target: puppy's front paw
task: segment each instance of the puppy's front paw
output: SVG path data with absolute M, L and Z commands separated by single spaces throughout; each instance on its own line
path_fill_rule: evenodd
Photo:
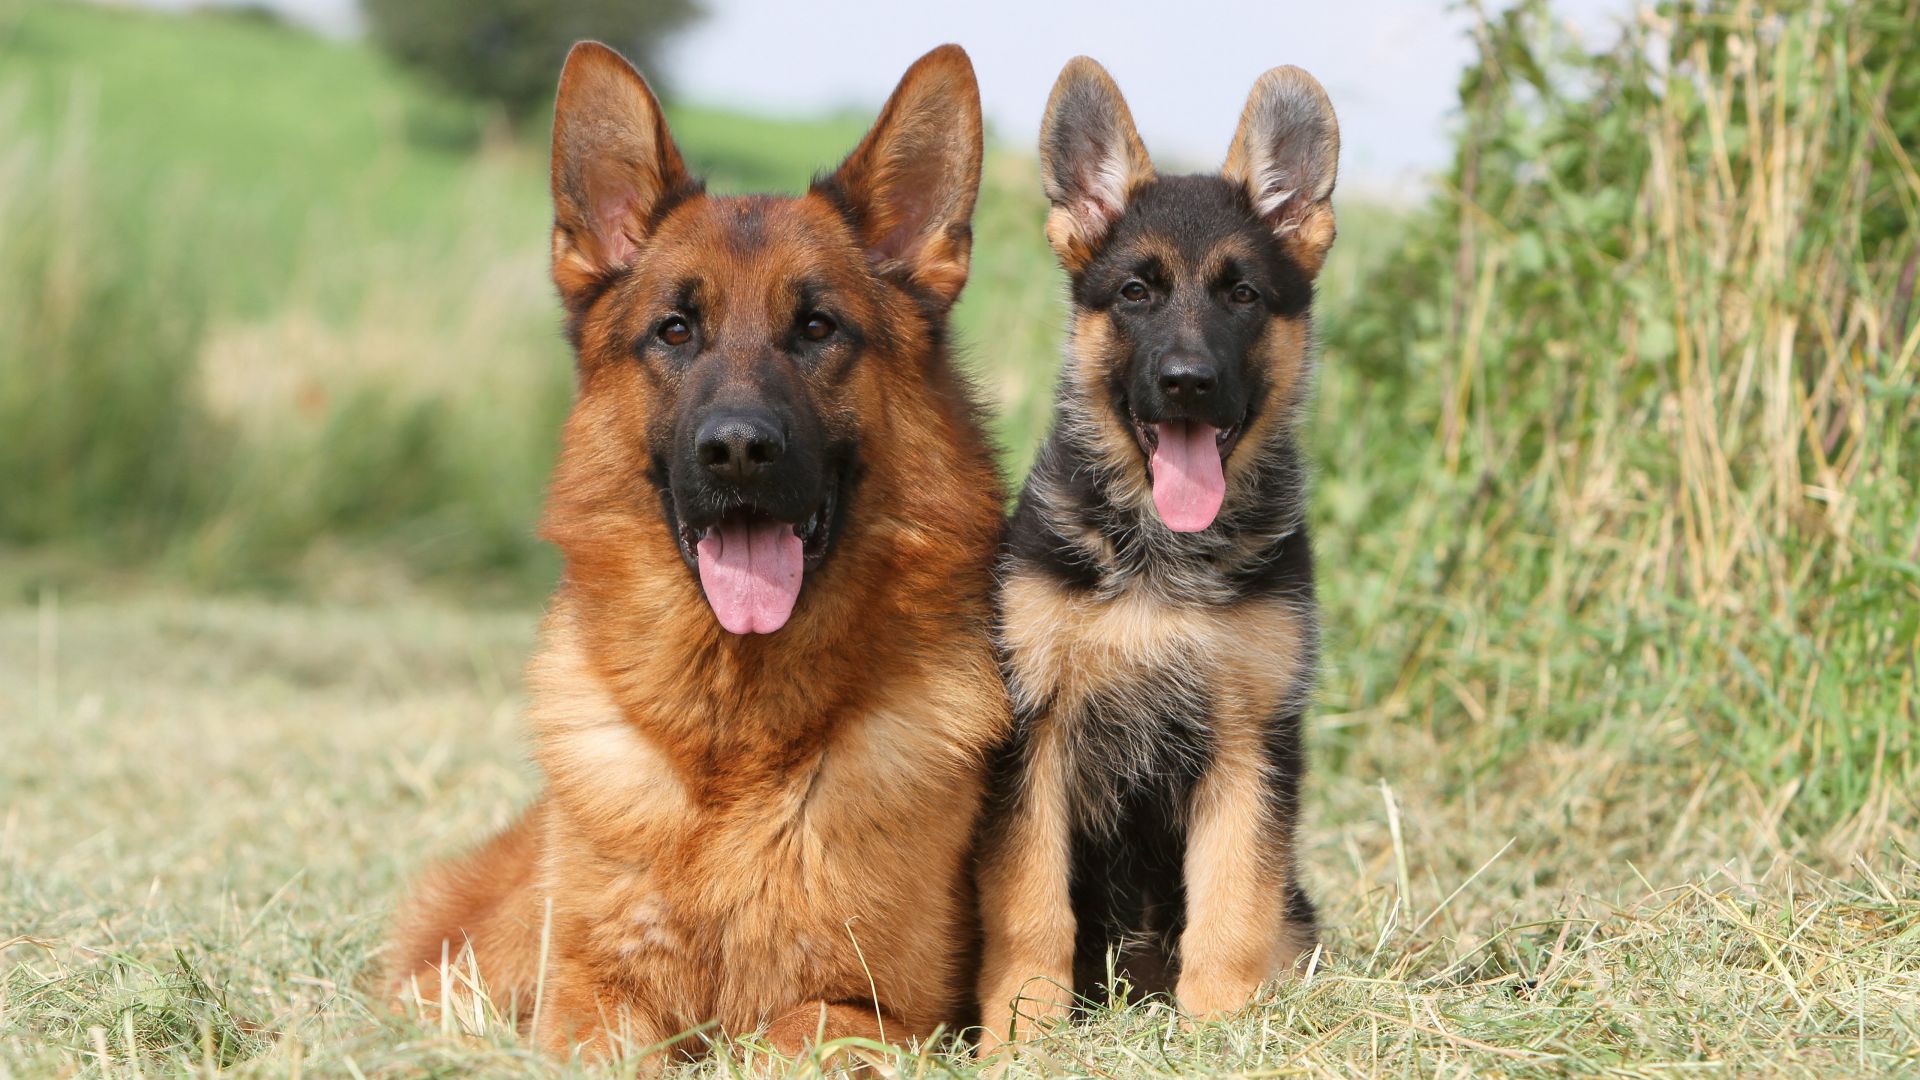
M 1018 1044 L 1039 1039 L 1069 1024 L 1071 1012 L 1071 994 L 1062 982 L 1044 978 L 1033 978 L 1016 987 L 1009 986 L 1001 993 L 987 995 L 983 1001 L 983 1026 L 976 1053 L 983 1062 L 996 1057 L 1002 1064 L 1011 1059 Z M 1005 1002 L 996 1008 L 986 1002 Z
M 1176 997 L 1181 1010 L 1192 1021 L 1208 1021 L 1220 1019 L 1246 1009 L 1260 989 L 1261 981 L 1257 978 L 1214 975 L 1206 976 L 1187 974 L 1181 978 L 1176 988 Z

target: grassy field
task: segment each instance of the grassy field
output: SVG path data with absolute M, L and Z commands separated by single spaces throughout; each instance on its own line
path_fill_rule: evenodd
M 1312 974 L 1234 1020 L 1185 1032 L 1163 1005 L 1107 1013 L 1023 1063 L 1032 1075 L 1920 1075 L 1920 304 L 1920 68 L 1897 63 L 1920 32 L 1915 0 L 1649 12 L 1617 52 L 1580 54 L 1529 4 L 1482 27 L 1483 61 L 1462 80 L 1460 154 L 1426 207 L 1348 206 L 1320 301 L 1325 351 L 1311 440 L 1328 641 L 1303 858 L 1329 934 Z M 547 216 L 540 141 L 402 80 L 366 51 L 235 18 L 172 18 L 0 2 L 0 1080 L 17 1075 L 574 1075 L 596 1070 L 540 1060 L 486 1013 L 391 1017 L 360 985 L 390 905 L 411 868 L 497 829 L 535 788 L 519 730 L 520 670 L 554 565 L 530 534 L 570 377 L 542 264 Z M 1017 473 L 1043 423 L 1062 316 L 1030 159 L 992 154 L 960 329 Z M 679 140 L 719 188 L 795 187 L 857 138 L 862 117 L 792 125 L 676 107 Z M 886 1059 L 900 1075 L 972 1075 L 966 1059 L 911 1047 Z
M 491 1018 L 429 1015 L 417 1023 L 390 1020 L 359 988 L 389 905 L 417 859 L 451 851 L 500 826 L 537 783 L 523 763 L 516 673 L 531 640 L 531 618 L 418 602 L 345 608 L 152 595 L 133 603 L 16 609 L 0 616 L 0 708 L 12 719 L 0 765 L 0 942 L 10 942 L 0 998 L 0 1075 L 169 1075 L 202 1071 L 208 1058 L 240 1075 L 579 1075 L 593 1070 L 543 1065 Z M 1920 863 L 1905 850 L 1873 846 L 1855 862 L 1812 868 L 1804 842 L 1783 824 L 1783 795 L 1727 779 L 1728 766 L 1702 765 L 1690 779 L 1650 782 L 1645 756 L 1622 725 L 1584 741 L 1543 740 L 1527 760 L 1463 785 L 1458 751 L 1414 727 L 1323 717 L 1314 741 L 1345 743 L 1347 762 L 1315 776 L 1306 865 L 1329 924 L 1328 953 L 1308 982 L 1284 990 L 1244 1020 L 1181 1034 L 1162 1007 L 1117 1012 L 1048 1049 L 1036 1072 L 1089 1076 L 1654 1073 L 1691 1066 L 1734 1075 L 1852 1075 L 1920 1069 Z M 965 1061 L 912 1054 L 903 1075 L 968 1075 Z

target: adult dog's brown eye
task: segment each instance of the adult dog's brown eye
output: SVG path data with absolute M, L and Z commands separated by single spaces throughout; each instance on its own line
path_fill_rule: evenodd
M 676 316 L 668 319 L 660 327 L 657 335 L 662 342 L 670 346 L 680 346 L 689 341 L 692 335 L 691 328 L 688 322 L 683 318 Z
M 810 341 L 821 341 L 833 334 L 837 327 L 831 318 L 821 312 L 814 312 L 804 317 L 801 327 L 803 336 Z
M 1258 299 L 1258 292 L 1246 282 L 1235 284 L 1230 294 L 1232 300 L 1237 303 L 1244 304 L 1249 304 Z
M 1139 302 L 1147 299 L 1149 292 L 1146 286 L 1138 280 L 1130 280 L 1123 285 L 1120 290 L 1120 296 L 1130 302 Z

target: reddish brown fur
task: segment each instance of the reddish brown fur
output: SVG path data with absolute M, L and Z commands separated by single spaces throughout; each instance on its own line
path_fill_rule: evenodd
M 761 1028 L 788 1053 L 819 1034 L 924 1038 L 952 1017 L 964 991 L 958 961 L 974 923 L 964 865 L 983 784 L 982 757 L 1007 727 L 1005 700 L 987 639 L 991 563 L 1002 494 L 972 408 L 936 337 L 964 277 L 980 134 L 970 66 L 958 48 L 939 49 L 914 67 L 872 133 L 840 172 L 841 196 L 875 211 L 849 218 L 832 196 L 713 198 L 688 190 L 651 94 L 615 55 L 581 47 L 563 79 L 556 136 L 554 272 L 576 326 L 580 381 L 543 527 L 567 563 L 530 670 L 530 719 L 547 789 L 520 823 L 472 856 L 431 873 L 400 912 L 390 949 L 389 978 L 434 993 L 443 944 L 467 941 L 496 1004 L 514 1003 L 542 1046 L 631 1052 L 711 1021 L 732 1034 Z M 784 315 L 785 284 L 802 274 L 827 285 L 869 338 L 858 359 L 806 372 L 807 393 L 839 434 L 857 436 L 865 468 L 831 557 L 808 577 L 792 619 L 778 634 L 735 636 L 719 628 L 664 521 L 649 465 L 679 388 L 675 376 L 635 362 L 630 348 L 664 289 L 697 274 L 714 303 L 715 334 L 745 338 Z M 964 153 L 971 142 L 971 170 L 932 231 L 918 244 L 872 233 L 901 227 L 883 211 L 903 183 L 925 184 L 916 154 Z M 701 362 L 730 364 L 729 379 L 754 377 L 746 345 Z M 547 902 L 552 904 L 544 987 L 536 987 Z

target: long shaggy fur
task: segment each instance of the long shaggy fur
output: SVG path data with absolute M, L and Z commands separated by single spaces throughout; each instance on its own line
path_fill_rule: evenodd
M 1294 855 L 1304 761 L 1301 734 L 1319 649 L 1312 555 L 1304 517 L 1306 473 L 1295 433 L 1311 381 L 1310 286 L 1325 250 L 1303 235 L 1303 220 L 1324 224 L 1317 237 L 1331 243 L 1332 114 L 1310 78 L 1270 75 L 1257 84 L 1225 176 L 1158 177 L 1145 161 L 1120 94 L 1099 66 L 1082 58 L 1063 73 L 1043 128 L 1042 155 L 1054 210 L 1048 233 L 1073 281 L 1074 320 L 1051 434 L 1026 482 L 1002 562 L 998 642 L 1014 712 L 1014 735 L 997 760 L 979 872 L 985 933 L 980 1005 L 990 1044 L 1065 1016 L 1073 1000 L 1102 997 L 1117 974 L 1130 994 L 1171 992 L 1190 1014 L 1213 1015 L 1243 1007 L 1263 981 L 1289 976 L 1316 939 L 1314 910 L 1299 882 Z M 1204 341 L 1247 389 L 1246 418 L 1226 458 L 1223 508 L 1203 532 L 1173 532 L 1158 517 L 1135 408 L 1136 365 L 1157 363 L 1162 352 L 1117 312 L 1116 290 L 1123 281 L 1149 280 L 1169 297 L 1163 318 L 1195 319 L 1184 341 Z M 1237 274 L 1260 283 L 1258 316 L 1206 299 Z M 1321 169 L 1287 190 L 1288 170 Z
M 567 423 L 543 529 L 566 560 L 529 674 L 529 721 L 546 788 L 517 824 L 470 856 L 429 871 L 396 915 L 384 971 L 394 993 L 438 995 L 441 956 L 467 951 L 489 994 L 550 1050 L 610 1054 L 700 1047 L 684 1033 L 763 1033 L 789 1054 L 817 1037 L 924 1038 L 969 1009 L 966 960 L 976 932 L 968 861 L 990 748 L 1007 735 L 1007 707 L 989 639 L 993 554 L 1000 529 L 1001 491 L 971 398 L 947 354 L 947 313 L 965 278 L 981 143 L 972 67 L 957 47 L 938 49 L 911 69 L 872 132 L 841 169 L 799 199 L 709 197 L 687 176 L 646 84 L 609 49 L 581 45 L 563 76 L 556 123 L 554 269 L 579 357 L 580 393 Z M 777 633 L 734 635 L 719 627 L 680 539 L 671 476 L 690 404 L 703 384 L 738 398 L 775 382 L 819 430 L 838 485 L 832 550 L 807 574 L 791 617 Z M 660 345 L 659 325 L 678 311 L 711 346 L 695 356 Z M 813 309 L 831 312 L 838 328 L 817 346 L 794 337 Z

